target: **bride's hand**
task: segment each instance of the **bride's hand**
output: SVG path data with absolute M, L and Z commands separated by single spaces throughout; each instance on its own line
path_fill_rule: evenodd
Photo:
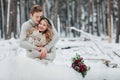
M 42 47 L 41 50 L 40 58 L 43 59 L 45 59 L 47 55 L 47 49 L 44 47 Z

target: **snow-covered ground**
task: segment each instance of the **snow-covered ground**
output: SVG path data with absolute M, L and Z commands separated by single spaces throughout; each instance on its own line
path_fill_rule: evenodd
M 66 38 L 61 38 L 56 45 L 56 57 L 54 61 L 53 60 L 53 64 L 55 64 L 59 66 L 62 66 L 71 67 L 72 59 L 76 54 L 76 53 L 80 54 L 80 56 L 84 58 L 85 64 L 88 66 L 90 66 L 90 70 L 87 73 L 86 77 L 85 78 L 79 77 L 82 78 L 78 80 L 119 80 L 120 78 L 120 44 L 110 43 L 108 43 L 108 40 L 103 40 L 102 38 L 94 37 L 95 40 L 94 41 L 88 40 L 90 39 L 82 40 L 78 38 L 74 39 Z M 19 66 L 15 64 L 17 63 L 16 59 L 20 56 L 25 58 L 26 50 L 20 47 L 19 45 L 19 41 L 13 38 L 9 40 L 0 40 L 0 80 L 11 80 L 15 79 L 13 74 L 19 74 L 17 73 L 16 72 L 16 66 Z M 25 80 L 19 77 L 20 79 L 17 78 L 16 80 Z M 107 61 L 111 61 L 107 63 Z M 22 66 L 23 68 L 25 67 L 23 66 Z M 30 77 L 27 75 L 26 75 L 26 76 Z M 80 76 L 82 75 L 77 75 Z

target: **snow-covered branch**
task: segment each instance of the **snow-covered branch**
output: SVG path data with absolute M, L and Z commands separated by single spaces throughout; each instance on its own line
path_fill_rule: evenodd
M 91 40 L 93 40 L 92 35 L 83 31 L 83 30 L 78 29 L 74 27 L 70 27 L 71 30 L 73 30 L 83 33 L 83 34 L 88 36 Z
M 104 52 L 99 46 L 96 42 L 92 37 L 92 35 L 81 30 L 74 27 L 71 27 L 69 28 L 79 32 L 83 33 L 83 34 L 88 36 L 93 42 L 101 52 L 101 53 L 106 54 Z

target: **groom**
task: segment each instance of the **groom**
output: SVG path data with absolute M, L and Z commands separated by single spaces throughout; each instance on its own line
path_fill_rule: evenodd
M 38 47 L 30 43 L 25 39 L 27 39 L 26 35 L 26 31 L 33 27 L 39 23 L 39 21 L 43 15 L 43 11 L 41 6 L 39 5 L 35 5 L 31 8 L 30 13 L 30 18 L 32 18 L 22 24 L 20 36 L 20 46 L 26 49 L 27 49 L 28 53 L 27 52 L 28 56 L 29 56 L 33 58 L 39 57 L 41 59 L 47 59 L 45 58 L 53 60 L 55 56 L 55 53 L 51 52 L 53 53 L 50 53 L 52 49 L 53 48 L 55 43 L 58 41 L 59 37 L 58 37 L 56 29 L 55 30 L 54 26 L 52 26 L 52 30 L 54 34 L 54 35 L 50 43 L 49 42 L 46 46 L 42 47 Z M 39 52 L 40 51 L 42 52 Z M 32 53 L 33 52 L 35 53 Z

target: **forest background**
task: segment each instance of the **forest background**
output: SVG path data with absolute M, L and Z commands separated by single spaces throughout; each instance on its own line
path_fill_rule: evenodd
M 63 37 L 77 38 L 81 36 L 81 33 L 74 31 L 76 30 L 71 30 L 70 27 L 74 27 L 90 34 L 98 36 L 104 36 L 108 38 L 110 43 L 111 41 L 112 43 L 112 39 L 115 38 L 115 41 L 113 42 L 119 43 L 120 27 L 120 0 L 0 0 L 0 39 L 9 39 L 13 37 L 15 38 L 19 38 L 19 36 L 21 28 L 22 23 L 26 21 L 30 18 L 29 15 L 30 9 L 34 4 L 38 4 L 42 6 L 43 6 L 44 15 L 53 21 L 54 25 L 57 30 L 60 37 L 65 38 Z

